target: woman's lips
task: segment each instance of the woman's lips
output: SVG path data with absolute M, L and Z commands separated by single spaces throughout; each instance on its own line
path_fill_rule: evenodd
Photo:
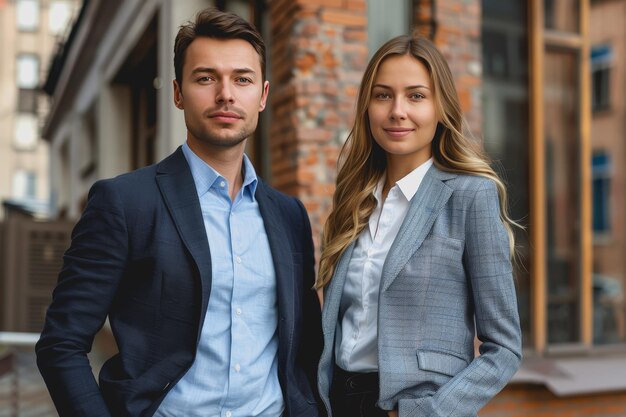
M 405 136 L 414 131 L 414 129 L 408 128 L 386 128 L 382 129 L 390 136 L 395 137 L 401 137 Z

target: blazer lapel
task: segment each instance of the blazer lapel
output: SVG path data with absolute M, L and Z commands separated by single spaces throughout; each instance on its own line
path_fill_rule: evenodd
M 350 261 L 354 248 L 355 242 L 352 242 L 345 250 L 336 266 L 333 276 L 324 293 L 324 304 L 322 312 L 322 322 L 325 340 L 327 336 L 334 337 L 342 294 L 347 274 Z
M 441 171 L 433 165 L 427 172 L 411 202 L 409 209 L 388 254 L 383 267 L 381 281 L 381 291 L 386 291 L 411 257 L 419 248 L 428 234 L 441 210 L 452 194 L 452 188 L 448 187 L 444 181 L 457 175 Z
M 171 214 L 177 229 L 186 247 L 191 254 L 200 272 L 202 292 L 202 310 L 200 327 L 205 316 L 211 287 L 211 262 L 209 245 L 196 188 L 192 175 L 180 146 L 172 155 L 161 162 L 157 167 L 157 173 L 156 180 L 166 205 Z
M 259 180 L 255 196 L 258 202 L 261 215 L 263 219 L 275 270 L 277 290 L 279 318 L 279 352 L 284 359 L 287 347 L 291 345 L 295 315 L 295 295 L 292 252 L 289 237 L 280 221 L 281 215 L 276 204 L 263 181 Z

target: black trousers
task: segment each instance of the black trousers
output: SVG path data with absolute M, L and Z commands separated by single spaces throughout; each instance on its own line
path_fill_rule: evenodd
M 379 394 L 379 380 L 378 373 L 359 373 L 349 372 L 335 366 L 333 380 L 330 395 L 331 406 L 333 417 L 388 417 L 388 412 L 380 409 L 376 406 Z

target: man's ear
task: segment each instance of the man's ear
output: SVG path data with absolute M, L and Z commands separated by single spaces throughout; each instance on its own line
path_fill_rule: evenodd
M 259 112 L 262 112 L 266 106 L 269 90 L 269 81 L 265 80 L 263 84 L 263 90 L 259 108 Z
M 175 106 L 179 109 L 184 109 L 182 93 L 182 90 L 177 81 L 178 80 L 173 80 L 174 98 L 173 96 Z

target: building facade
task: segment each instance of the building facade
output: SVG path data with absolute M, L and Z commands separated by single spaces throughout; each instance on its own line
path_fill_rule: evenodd
M 0 89 L 3 93 L 0 98 L 0 201 L 9 200 L 16 204 L 22 204 L 37 212 L 47 213 L 49 200 L 48 143 L 40 140 L 40 118 L 46 111 L 47 101 L 38 93 L 56 45 L 61 39 L 79 5 L 78 0 L 0 0 L 0 40 L 2 47 L 0 54 Z
M 85 204 L 87 191 L 95 179 L 113 176 L 160 160 L 184 141 L 185 128 L 181 113 L 172 105 L 173 42 L 178 26 L 207 4 L 237 12 L 257 25 L 267 42 L 270 101 L 248 150 L 260 174 L 281 190 L 302 198 L 311 218 L 316 244 L 331 204 L 338 155 L 351 127 L 358 85 L 370 54 L 391 36 L 415 31 L 432 38 L 449 59 L 470 131 L 482 141 L 509 188 L 511 213 L 526 229 L 518 231 L 517 286 L 525 349 L 524 365 L 511 384 L 480 415 L 610 416 L 626 415 L 626 380 L 610 376 L 626 371 L 625 243 L 624 124 L 624 56 L 625 0 L 256 0 L 199 0 L 179 2 L 168 0 L 91 0 L 84 5 L 80 17 L 48 77 L 47 88 L 53 103 L 43 131 L 51 149 L 51 188 L 56 216 L 75 220 Z

